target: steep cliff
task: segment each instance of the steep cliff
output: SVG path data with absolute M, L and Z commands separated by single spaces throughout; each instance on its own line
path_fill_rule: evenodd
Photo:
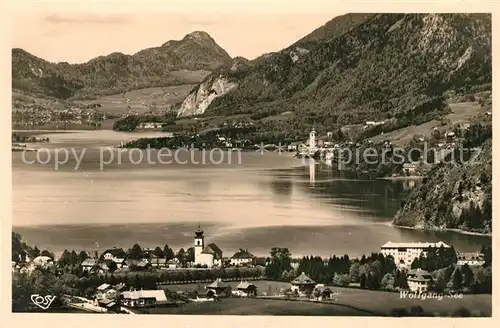
M 474 125 L 467 135 L 474 141 L 464 143 L 465 148 L 478 147 L 472 158 L 462 163 L 456 160 L 450 161 L 446 164 L 438 164 L 431 170 L 420 186 L 412 191 L 393 221 L 395 225 L 434 230 L 439 229 L 458 229 L 471 232 L 492 233 L 492 141 L 491 126 L 482 127 L 478 125 Z M 459 159 L 460 154 L 456 152 L 455 159 Z
M 205 79 L 196 87 L 191 91 L 183 102 L 178 112 L 178 117 L 197 115 L 203 114 L 210 105 L 213 100 L 224 95 L 238 86 L 238 77 L 243 74 L 248 70 L 251 64 L 247 59 L 240 57 L 235 57 L 230 63 L 219 68 Z

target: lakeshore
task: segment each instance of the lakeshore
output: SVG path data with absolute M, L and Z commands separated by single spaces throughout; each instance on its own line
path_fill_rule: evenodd
M 449 228 L 444 228 L 436 227 L 432 228 L 426 227 L 427 228 L 412 227 L 393 224 L 392 222 L 388 224 L 394 227 L 402 229 L 406 229 L 418 231 L 439 232 L 450 232 L 465 235 L 476 236 L 493 237 L 492 233 L 483 233 L 467 231 L 459 229 Z

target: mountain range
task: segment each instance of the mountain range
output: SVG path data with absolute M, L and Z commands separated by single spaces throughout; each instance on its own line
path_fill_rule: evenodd
M 127 55 L 117 52 L 104 56 L 97 57 L 83 64 L 51 63 L 18 48 L 12 50 L 12 88 L 26 93 L 63 99 L 74 98 L 87 98 L 102 95 L 116 94 L 131 90 L 152 87 L 199 83 L 214 69 L 230 62 L 231 58 L 226 51 L 219 46 L 212 37 L 205 32 L 196 31 L 187 35 L 181 40 L 169 41 L 158 47 L 143 50 L 133 55 Z
M 306 121 L 316 121 L 317 125 L 349 124 L 389 118 L 409 112 L 423 103 L 450 92 L 466 94 L 491 89 L 491 14 L 348 14 L 334 19 L 282 51 L 263 56 L 237 69 L 213 72 L 185 99 L 178 116 L 207 114 L 212 115 L 250 114 L 255 118 L 264 118 L 292 111 L 297 125 Z
M 261 120 L 292 112 L 294 116 L 283 126 L 282 120 L 277 120 L 274 128 L 283 130 L 315 124 L 318 128 L 413 115 L 414 110 L 428 104 L 436 104 L 435 98 L 451 93 L 468 94 L 491 89 L 492 73 L 491 14 L 346 14 L 333 19 L 283 50 L 263 55 L 250 61 L 240 57 L 232 58 L 205 32 L 194 32 L 177 41 L 169 41 L 159 47 L 146 49 L 133 55 L 117 53 L 95 58 L 84 64 L 51 63 L 36 57 L 21 49 L 12 49 L 12 89 L 26 93 L 63 99 L 89 99 L 101 95 L 116 94 L 136 89 L 184 84 L 198 84 L 184 100 L 177 116 L 249 114 L 254 119 Z

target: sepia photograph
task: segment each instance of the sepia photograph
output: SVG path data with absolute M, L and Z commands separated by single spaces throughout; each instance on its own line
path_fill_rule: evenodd
M 276 14 L 254 13 L 154 11 L 148 12 L 25 11 L 13 13 L 11 54 L 12 232 L 12 313 L 203 315 L 385 317 L 492 317 L 492 213 L 492 13 L 392 13 L 332 12 Z

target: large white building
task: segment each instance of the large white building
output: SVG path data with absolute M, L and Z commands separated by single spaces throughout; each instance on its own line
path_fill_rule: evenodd
M 400 268 L 409 268 L 414 260 L 422 255 L 426 256 L 427 252 L 429 248 L 440 248 L 441 246 L 445 248 L 450 248 L 450 246 L 441 241 L 434 243 L 417 242 L 411 243 L 394 243 L 389 241 L 385 244 L 381 246 L 381 253 L 385 256 L 391 255 L 394 259 L 396 266 Z
M 194 250 L 195 260 L 194 258 L 195 265 L 199 265 L 203 266 L 205 265 L 210 268 L 214 266 L 222 266 L 222 251 L 217 245 L 213 243 L 205 245 L 204 235 L 203 234 L 204 232 L 199 226 L 195 232 L 194 243 Z

